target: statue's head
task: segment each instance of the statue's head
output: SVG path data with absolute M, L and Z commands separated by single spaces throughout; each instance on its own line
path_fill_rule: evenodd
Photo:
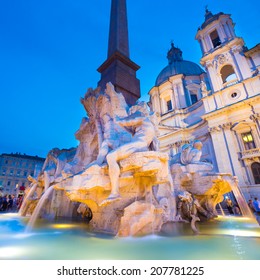
M 201 141 L 199 140 L 195 140 L 193 143 L 193 147 L 198 150 L 201 150 L 203 145 Z
M 190 202 L 192 201 L 192 197 L 191 193 L 190 193 L 186 191 L 180 191 L 178 195 L 178 198 L 182 201 L 186 202 Z
M 135 113 L 138 112 L 139 112 L 145 116 L 149 116 L 150 113 L 149 110 L 147 103 L 143 101 L 139 101 L 135 104 L 137 105 L 132 106 L 129 110 L 129 113 L 130 115 Z
M 60 149 L 56 147 L 54 148 L 49 152 L 52 156 L 57 157 L 60 153 Z

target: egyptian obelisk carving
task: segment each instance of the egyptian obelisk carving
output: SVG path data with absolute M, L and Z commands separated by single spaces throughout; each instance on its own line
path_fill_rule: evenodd
M 140 81 L 136 77 L 136 72 L 140 67 L 132 61 L 130 60 L 129 55 L 128 29 L 127 18 L 127 13 L 126 0 L 112 0 L 111 4 L 110 25 L 109 36 L 108 49 L 108 53 L 106 61 L 97 69 L 101 74 L 101 78 L 97 85 L 101 87 L 102 91 L 106 88 L 106 83 L 110 82 L 114 85 L 117 92 L 122 92 L 126 100 L 127 104 L 132 105 L 135 103 L 140 96 Z

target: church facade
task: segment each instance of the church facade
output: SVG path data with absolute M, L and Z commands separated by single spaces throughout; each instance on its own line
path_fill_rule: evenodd
M 196 39 L 201 46 L 202 56 L 200 63 L 202 67 L 193 62 L 184 60 L 180 49 L 172 45 L 167 55 L 168 65 L 159 73 L 154 86 L 149 92 L 151 108 L 160 118 L 160 142 L 161 150 L 168 152 L 171 157 L 181 150 L 182 145 L 191 142 L 196 138 L 203 142 L 202 161 L 213 163 L 214 171 L 221 173 L 228 173 L 237 177 L 241 190 L 247 199 L 256 196 L 260 197 L 260 73 L 260 44 L 250 49 L 246 47 L 242 38 L 236 36 L 233 22 L 230 15 L 222 13 L 213 14 L 206 9 L 205 20 L 197 32 Z

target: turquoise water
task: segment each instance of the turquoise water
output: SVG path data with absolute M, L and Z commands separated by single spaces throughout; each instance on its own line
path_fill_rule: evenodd
M 68 259 L 81 260 L 90 259 L 95 260 L 99 259 L 106 260 L 125 260 L 129 259 L 137 260 L 141 259 L 146 260 L 158 260 L 162 259 L 177 260 L 260 260 L 260 228 L 258 224 L 252 220 L 240 217 L 220 217 L 216 221 L 199 224 L 200 235 L 193 235 L 189 227 L 183 228 L 183 224 L 168 224 L 160 235 L 156 235 L 133 238 L 121 238 L 105 235 L 89 233 L 86 225 L 77 223 L 62 222 L 58 222 L 50 224 L 40 224 L 33 232 L 24 234 L 27 220 L 15 214 L 0 214 L 0 259 L 33 260 L 64 260 Z

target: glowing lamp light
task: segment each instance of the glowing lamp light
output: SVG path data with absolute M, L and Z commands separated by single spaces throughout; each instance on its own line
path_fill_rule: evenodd
M 5 213 L 3 214 L 0 215 L 4 218 L 5 217 L 19 217 L 19 214 L 17 213 Z
M 76 228 L 77 226 L 78 225 L 68 224 L 54 224 L 56 225 L 52 225 L 51 227 L 57 229 L 63 229 Z
M 251 133 L 249 133 L 243 136 L 243 140 L 245 143 L 252 142 L 253 142 L 253 138 Z
M 232 229 L 234 230 L 227 230 L 223 231 L 224 234 L 236 236 L 247 237 L 260 237 L 260 233 L 258 231 L 254 231 L 240 230 Z

